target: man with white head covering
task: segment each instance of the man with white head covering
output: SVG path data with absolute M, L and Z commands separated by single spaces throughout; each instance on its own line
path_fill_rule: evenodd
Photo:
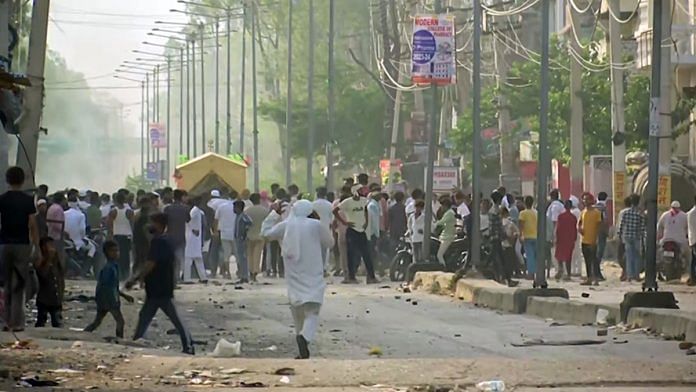
M 333 238 L 329 229 L 321 223 L 313 209 L 312 203 L 306 200 L 298 200 L 293 206 L 288 219 L 282 221 L 283 209 L 280 204 L 274 204 L 274 208 L 262 224 L 262 235 L 268 239 L 281 241 L 282 254 L 285 265 L 285 276 L 288 288 L 288 297 L 296 331 L 296 339 L 300 354 L 298 359 L 307 359 L 310 355 L 308 345 L 314 338 L 319 324 L 318 317 L 320 308 L 323 301 L 325 287 L 323 259 L 322 252 L 333 245 Z

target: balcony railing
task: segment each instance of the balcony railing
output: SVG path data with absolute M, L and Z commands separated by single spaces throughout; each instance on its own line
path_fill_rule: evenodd
M 688 24 L 674 24 L 672 28 L 671 40 L 663 42 L 663 46 L 669 45 L 671 50 L 671 60 L 672 64 L 685 68 L 696 68 L 696 25 Z M 636 65 L 639 70 L 651 66 L 652 44 L 652 30 L 646 30 L 636 34 Z

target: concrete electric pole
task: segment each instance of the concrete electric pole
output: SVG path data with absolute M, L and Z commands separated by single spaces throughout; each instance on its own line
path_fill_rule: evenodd
M 582 89 L 582 77 L 583 69 L 578 58 L 582 53 L 582 49 L 578 40 L 578 30 L 581 25 L 580 20 L 580 14 L 570 3 L 568 6 L 570 24 L 571 24 L 568 34 L 568 49 L 571 52 L 570 59 L 570 158 L 571 194 L 580 197 L 583 191 L 584 160 L 583 141 L 584 130 L 583 129 L 583 123 L 584 109 L 581 95 Z M 570 195 L 561 195 L 565 199 Z
M 19 125 L 22 144 L 17 152 L 17 166 L 23 168 L 28 178 L 26 187 L 35 188 L 35 171 L 37 159 L 38 143 L 43 106 L 44 84 L 44 72 L 45 64 L 47 31 L 49 16 L 50 0 L 38 0 L 34 2 L 32 11 L 31 30 L 29 41 L 27 75 L 31 82 L 31 86 L 26 89 L 24 96 L 24 113 Z M 10 3 L 7 0 L 3 3 Z
M 609 13 L 609 44 L 611 72 L 611 114 L 612 136 L 612 146 L 613 198 L 614 212 L 613 216 L 614 225 L 618 227 L 617 217 L 620 210 L 618 206 L 622 203 L 626 196 L 627 187 L 625 158 L 626 154 L 624 112 L 624 105 L 623 101 L 624 89 L 623 83 L 624 75 L 623 69 L 617 66 L 619 63 L 623 62 L 623 56 L 621 37 L 621 24 Z M 620 0 L 608 0 L 608 5 L 615 12 L 613 13 L 619 15 L 620 4 Z

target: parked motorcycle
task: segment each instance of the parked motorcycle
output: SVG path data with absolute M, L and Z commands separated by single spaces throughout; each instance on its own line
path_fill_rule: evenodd
M 658 265 L 658 278 L 663 281 L 677 280 L 681 278 L 685 269 L 683 260 L 682 260 L 680 248 L 678 243 L 674 241 L 665 241 L 662 246 L 662 256 Z
M 104 264 L 104 258 L 103 253 L 97 243 L 90 238 L 83 238 L 84 245 L 78 249 L 73 241 L 69 239 L 64 239 L 64 245 L 66 260 L 66 275 L 69 277 L 91 278 L 96 276 Z

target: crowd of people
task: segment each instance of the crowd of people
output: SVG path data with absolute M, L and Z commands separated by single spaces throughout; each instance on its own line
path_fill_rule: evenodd
M 414 263 L 427 262 L 444 264 L 447 250 L 457 238 L 465 238 L 472 232 L 472 196 L 460 190 L 433 196 L 433 236 L 439 242 L 433 255 L 423 255 L 425 220 L 425 193 L 420 189 L 387 193 L 365 173 L 346 179 L 336 194 L 321 186 L 312 194 L 302 194 L 296 184 L 284 188 L 274 183 L 268 191 L 254 193 L 224 188 L 205 190 L 201 195 L 165 188 L 149 192 L 121 189 L 111 195 L 73 189 L 51 193 L 43 184 L 32 194 L 23 191 L 24 172 L 15 166 L 5 173 L 9 191 L 0 196 L 0 233 L 5 329 L 16 331 L 24 329 L 26 295 L 36 296 L 37 328 L 45 325 L 50 315 L 53 327 L 62 326 L 61 308 L 66 272 L 66 245 L 80 254 L 103 254 L 104 262 L 94 262 L 86 271 L 97 279 L 96 293 L 97 315 L 86 331 L 94 331 L 109 313 L 117 322 L 117 336 L 123 336 L 124 318 L 120 311 L 120 298 L 133 302 L 133 298 L 120 290 L 142 285 L 146 295 L 133 338 L 140 339 L 159 308 L 172 320 L 180 335 L 184 352 L 194 354 L 191 336 L 180 319 L 172 299 L 178 284 L 205 283 L 211 278 L 235 279 L 237 285 L 253 284 L 261 276 L 286 278 L 300 358 L 309 358 L 309 344 L 315 336 L 327 275 L 341 276 L 343 284 L 356 284 L 363 264 L 366 284 L 376 284 L 387 268 L 397 245 L 405 239 L 411 246 Z M 537 212 L 533 196 L 517 197 L 500 187 L 481 200 L 480 228 L 498 281 L 515 287 L 520 279 L 534 280 L 537 269 L 537 219 L 544 216 L 547 228 L 544 260 L 554 260 L 547 270 L 555 270 L 556 280 L 569 280 L 582 274 L 582 260 L 585 266 L 583 285 L 598 285 L 603 278 L 601 264 L 610 232 L 606 193 L 583 194 L 581 200 L 573 196 L 563 201 L 558 190 L 550 191 L 545 215 Z M 637 194 L 626 199 L 616 224 L 620 260 L 625 260 L 623 280 L 640 280 L 647 222 Z M 696 207 L 685 214 L 677 202 L 659 219 L 658 240 L 677 242 L 686 258 L 690 248 L 696 261 Z M 38 288 L 35 293 L 29 291 L 32 273 L 38 278 Z M 691 262 L 692 283 L 696 272 Z

